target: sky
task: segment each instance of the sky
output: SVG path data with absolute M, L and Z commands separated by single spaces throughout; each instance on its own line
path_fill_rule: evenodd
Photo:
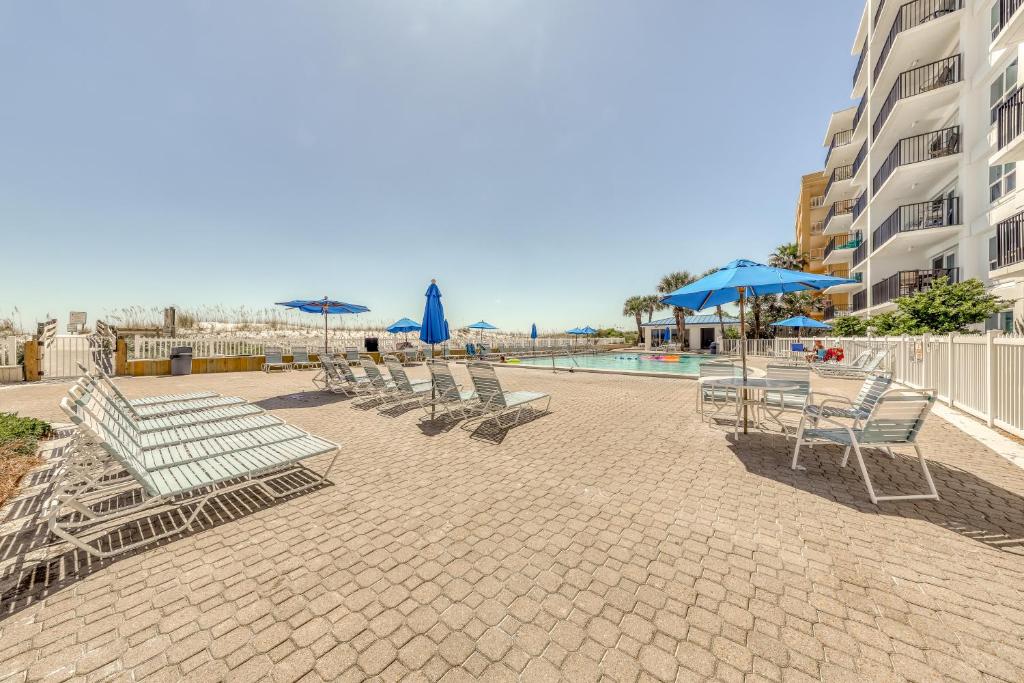
M 453 327 L 484 319 L 506 330 L 629 325 L 620 308 L 629 295 L 653 293 L 660 276 L 676 269 L 699 273 L 739 257 L 763 261 L 776 245 L 792 240 L 799 177 L 823 166 L 822 140 L 830 112 L 847 107 L 854 60 L 849 53 L 863 0 L 614 1 L 610 0 L 304 0 L 179 0 L 175 2 L 0 0 L 0 315 L 28 327 L 50 314 L 65 321 L 69 310 L 87 310 L 90 322 L 127 307 L 267 307 L 277 301 L 328 296 L 371 308 L 346 326 L 421 316 L 426 286 L 436 277 Z

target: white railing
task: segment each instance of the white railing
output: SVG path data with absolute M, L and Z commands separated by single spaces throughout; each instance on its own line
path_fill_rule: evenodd
M 24 337 L 16 336 L 5 336 L 0 338 L 0 366 L 14 366 L 19 364 L 17 360 L 19 347 L 23 342 Z
M 826 348 L 841 347 L 848 361 L 864 350 L 888 349 L 885 371 L 891 372 L 895 381 L 909 387 L 935 389 L 939 400 L 1020 437 L 1024 437 L 1024 335 L 1004 336 L 997 332 L 990 332 L 984 335 L 968 335 L 855 338 L 817 337 L 802 339 L 806 347 L 819 339 Z M 789 357 L 794 338 L 778 338 L 770 340 L 758 339 L 747 340 L 748 356 Z M 739 340 L 727 339 L 723 343 L 723 354 L 739 355 Z
M 173 338 L 135 336 L 129 346 L 129 360 L 169 358 L 172 348 L 182 346 L 192 347 L 194 357 L 206 357 L 248 355 L 263 355 L 266 347 L 281 347 L 285 354 L 290 354 L 293 347 L 303 346 L 312 351 L 323 347 L 324 339 L 322 335 L 285 336 L 233 337 L 213 335 L 199 335 Z M 493 349 L 513 348 L 562 349 L 573 347 L 618 345 L 625 342 L 622 338 L 575 339 L 559 337 L 542 337 L 532 340 L 526 335 L 483 335 L 483 342 Z M 328 342 L 333 350 L 339 351 L 347 347 L 354 347 L 365 352 L 364 342 L 366 337 L 377 337 L 380 350 L 393 350 L 407 341 L 405 335 L 383 335 L 348 332 L 334 332 L 328 335 Z M 455 334 L 447 344 L 449 348 L 458 349 L 471 342 L 475 344 L 479 342 L 479 336 Z M 409 334 L 408 343 L 415 347 L 424 347 L 415 334 Z

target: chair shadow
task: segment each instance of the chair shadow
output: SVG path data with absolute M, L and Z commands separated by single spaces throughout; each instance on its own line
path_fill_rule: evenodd
M 502 425 L 497 418 L 489 418 L 478 423 L 470 433 L 470 438 L 481 440 L 498 445 L 502 443 L 511 430 L 534 421 L 551 413 L 550 410 L 543 411 L 526 406 L 522 411 L 516 423 L 511 425 Z
M 350 396 L 317 390 L 311 390 L 270 397 L 253 403 L 255 405 L 266 410 L 287 410 L 292 409 L 324 406 L 347 402 L 351 400 Z
M 93 574 L 120 561 L 189 536 L 230 523 L 261 510 L 267 509 L 333 485 L 329 479 L 309 488 L 303 488 L 314 482 L 317 475 L 301 465 L 265 483 L 281 496 L 275 499 L 256 486 L 233 490 L 211 498 L 190 528 L 108 559 L 98 558 L 51 535 L 46 524 L 47 500 L 57 480 L 58 461 L 51 460 L 39 475 L 51 477 L 38 492 L 29 492 L 24 501 L 18 500 L 5 517 L 4 523 L 24 519 L 17 529 L 0 537 L 0 622 Z M 116 550 L 157 535 L 168 526 L 180 521 L 183 513 L 192 509 L 186 505 L 184 510 L 179 507 L 161 510 L 131 520 L 89 540 L 104 551 Z M 107 510 L 138 501 L 139 489 L 131 487 L 113 494 L 103 501 Z
M 877 505 L 871 503 L 865 485 L 853 455 L 845 468 L 840 467 L 843 449 L 837 446 L 817 444 L 812 448 L 802 447 L 799 463 L 807 469 L 795 470 L 790 468 L 794 443 L 777 434 L 752 433 L 736 438 L 731 432 L 727 435 L 728 447 L 749 472 L 864 513 L 921 520 L 951 531 L 992 548 L 1024 556 L 1024 497 L 985 480 L 968 471 L 929 459 L 928 464 L 940 500 L 880 501 Z M 927 485 L 916 457 L 894 449 L 895 459 L 882 449 L 864 448 L 862 452 L 876 492 L 880 495 L 907 495 L 927 492 Z

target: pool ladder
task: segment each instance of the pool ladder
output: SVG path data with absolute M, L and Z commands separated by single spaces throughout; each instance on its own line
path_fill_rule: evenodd
M 555 359 L 557 356 L 564 355 L 569 358 L 576 367 L 579 367 L 579 364 L 571 350 L 568 350 L 560 352 L 552 352 L 551 359 L 552 367 L 552 371 L 557 374 L 558 368 L 555 363 Z M 573 368 L 569 368 L 571 372 Z

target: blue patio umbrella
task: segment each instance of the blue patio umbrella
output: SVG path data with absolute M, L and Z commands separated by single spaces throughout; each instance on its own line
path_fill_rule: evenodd
M 405 334 L 405 343 L 407 343 L 409 332 L 419 331 L 420 327 L 420 324 L 408 318 L 402 318 L 386 328 L 386 331 L 392 334 L 397 334 L 401 333 Z
M 853 284 L 855 280 L 777 268 L 744 259 L 737 259 L 718 270 L 661 298 L 663 304 L 700 311 L 718 305 L 739 301 L 741 341 L 740 345 L 743 379 L 747 379 L 745 312 L 745 301 L 747 294 L 757 296 L 810 290 L 817 291 L 841 284 Z M 744 432 L 747 432 L 746 415 L 746 406 L 744 406 Z
M 538 337 L 537 328 L 535 322 L 531 326 L 530 337 L 532 341 L 531 342 L 532 349 L 535 353 L 535 341 Z
M 468 329 L 475 329 L 479 331 L 479 340 L 482 341 L 482 335 L 484 330 L 495 330 L 499 328 L 485 321 L 481 320 L 468 326 Z
M 365 306 L 332 300 L 326 297 L 316 300 L 294 300 L 286 302 L 275 302 L 279 305 L 311 313 L 317 313 L 324 316 L 324 351 L 328 351 L 328 335 L 327 316 L 335 314 L 356 314 L 371 310 Z
M 445 319 L 440 290 L 436 284 L 436 280 L 433 278 L 425 294 L 426 302 L 419 336 L 420 340 L 431 345 L 431 358 L 433 358 L 434 344 L 446 342 L 450 338 L 447 320 Z M 436 387 L 432 384 L 432 395 L 431 420 L 435 415 L 435 407 L 433 403 L 435 396 Z
M 799 343 L 803 328 L 824 329 L 831 329 L 832 326 L 828 324 L 803 315 L 800 315 L 770 324 L 771 326 L 778 327 L 784 327 L 797 328 L 798 332 L 798 341 Z

